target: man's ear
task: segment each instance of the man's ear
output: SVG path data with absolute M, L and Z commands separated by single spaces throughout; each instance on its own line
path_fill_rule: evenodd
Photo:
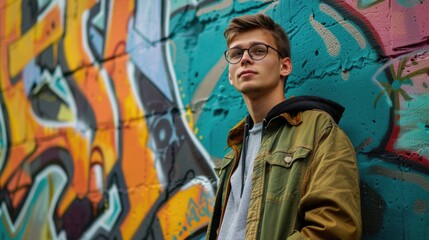
M 233 81 L 232 80 L 231 75 L 228 71 L 228 77 L 230 85 L 233 85 Z
M 282 77 L 286 77 L 291 74 L 292 68 L 292 63 L 290 58 L 288 57 L 281 59 L 281 63 L 280 76 Z

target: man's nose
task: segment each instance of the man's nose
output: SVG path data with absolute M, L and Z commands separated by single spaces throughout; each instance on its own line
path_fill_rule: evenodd
M 251 57 L 248 49 L 246 49 L 243 51 L 243 55 L 241 61 L 242 65 L 244 63 L 249 63 L 253 61 L 252 57 Z

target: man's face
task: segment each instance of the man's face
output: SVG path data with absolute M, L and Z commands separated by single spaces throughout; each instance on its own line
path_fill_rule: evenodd
M 240 92 L 245 96 L 251 98 L 266 97 L 272 93 L 280 94 L 284 94 L 284 78 L 290 74 L 291 68 L 290 58 L 281 58 L 275 50 L 268 48 L 268 52 L 264 59 L 258 60 L 252 59 L 247 51 L 244 52 L 241 61 L 236 64 L 229 64 L 229 82 Z M 262 29 L 256 29 L 247 32 L 241 33 L 232 39 L 229 48 L 237 47 L 243 49 L 247 49 L 259 43 L 265 44 L 277 49 L 274 38 L 269 32 Z

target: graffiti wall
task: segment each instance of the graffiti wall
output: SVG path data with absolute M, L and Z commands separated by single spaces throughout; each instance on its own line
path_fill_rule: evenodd
M 203 239 L 212 212 L 217 181 L 213 168 L 219 163 L 224 153 L 228 129 L 246 115 L 246 109 L 240 95 L 228 84 L 226 63 L 222 56 L 226 46 L 222 33 L 230 19 L 239 15 L 263 12 L 271 16 L 283 26 L 291 38 L 293 71 L 286 85 L 286 96 L 316 95 L 340 102 L 346 109 L 340 124 L 349 136 L 356 149 L 360 173 L 364 230 L 364 239 L 423 239 L 429 235 L 429 13 L 429 2 L 425 0 L 320 0 L 263 0 L 257 1 L 167 0 L 163 1 L 123 0 L 0 0 L 0 239 Z

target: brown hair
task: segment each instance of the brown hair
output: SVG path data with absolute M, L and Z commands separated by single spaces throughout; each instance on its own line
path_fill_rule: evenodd
M 274 38 L 277 50 L 281 53 L 282 57 L 290 57 L 290 46 L 289 39 L 286 33 L 281 26 L 272 20 L 269 16 L 265 14 L 260 13 L 255 15 L 246 15 L 239 17 L 233 18 L 224 32 L 228 47 L 235 36 L 236 37 L 239 33 L 241 33 L 256 29 L 263 29 L 268 31 Z

